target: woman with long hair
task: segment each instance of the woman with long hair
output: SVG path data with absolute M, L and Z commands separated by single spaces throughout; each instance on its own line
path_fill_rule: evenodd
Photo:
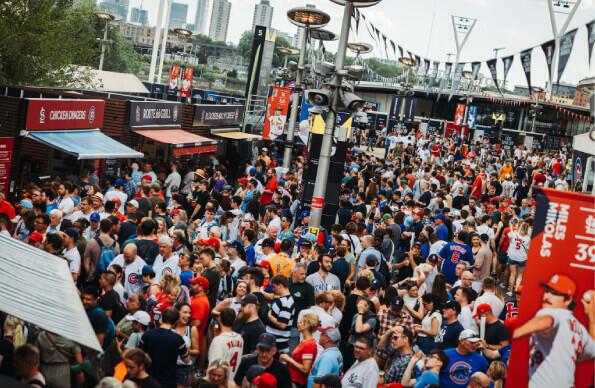
M 311 370 L 314 361 L 317 355 L 317 344 L 312 335 L 320 326 L 320 322 L 318 316 L 314 314 L 304 314 L 297 324 L 297 328 L 303 339 L 294 350 L 291 355 L 283 353 L 280 357 L 280 361 L 287 363 L 290 372 L 291 380 L 296 387 L 303 388 L 307 386 L 307 380 Z
M 155 221 L 157 226 L 156 237 L 156 241 L 159 241 L 160 238 L 164 236 L 169 237 L 167 228 L 167 224 L 166 220 L 162 217 L 155 217 Z
M 437 273 L 434 278 L 431 293 L 435 297 L 439 307 L 446 303 L 448 301 L 452 299 L 452 298 L 446 287 L 447 283 L 447 280 L 445 275 L 441 273 Z
M 199 344 L 198 328 L 190 324 L 191 318 L 191 306 L 187 303 L 180 303 L 175 306 L 179 313 L 179 318 L 172 330 L 183 338 L 189 353 L 192 359 L 198 357 L 200 353 Z M 186 387 L 188 384 L 190 373 L 192 369 L 192 361 L 188 363 L 184 363 L 178 355 L 176 374 L 176 378 L 178 387 Z
M 414 331 L 417 335 L 417 345 L 424 354 L 429 354 L 429 352 L 435 348 L 435 343 L 434 338 L 439 332 L 442 321 L 442 316 L 440 312 L 440 305 L 435 296 L 430 293 L 423 295 L 422 300 L 424 314 L 420 325 L 414 325 Z
M 206 381 L 214 385 L 218 388 L 228 388 L 229 386 L 230 366 L 228 362 L 223 360 L 212 360 L 209 365 L 206 372 Z
M 521 284 L 527 259 L 530 242 L 530 237 L 529 232 L 530 228 L 528 222 L 522 222 L 517 231 L 514 227 L 508 235 L 510 242 L 507 252 L 509 258 L 510 274 L 508 285 L 508 294 L 512 295 L 513 290 Z
M 151 365 L 151 359 L 146 353 L 139 349 L 130 349 L 121 354 L 126 368 L 127 373 L 125 379 L 134 382 L 139 387 L 158 387 L 160 386 L 157 380 L 149 375 L 146 370 Z
M 223 309 L 228 308 L 232 308 L 235 312 L 238 316 L 240 309 L 241 305 L 241 301 L 248 292 L 248 284 L 243 280 L 238 280 L 235 287 L 235 295 L 220 302 L 213 308 L 211 312 L 213 316 L 218 316 Z

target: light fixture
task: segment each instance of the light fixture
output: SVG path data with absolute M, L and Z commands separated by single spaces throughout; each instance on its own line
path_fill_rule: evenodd
M 373 47 L 369 44 L 360 42 L 351 42 L 353 43 L 348 43 L 347 46 L 351 51 L 359 55 L 362 54 L 366 54 L 372 51 Z
M 308 109 L 308 113 L 314 115 L 318 115 L 323 113 L 324 111 L 324 109 L 322 107 L 318 106 L 313 106 Z
M 175 28 L 173 31 L 178 35 L 182 37 L 187 38 L 191 36 L 192 35 L 192 31 L 189 30 L 184 28 Z
M 368 122 L 368 117 L 367 113 L 360 111 L 353 113 L 353 119 L 355 123 L 360 124 L 367 124 Z
M 287 65 L 287 68 L 291 71 L 296 71 L 298 68 L 298 64 L 294 61 L 289 61 Z
M 359 65 L 352 65 L 348 67 L 347 68 L 347 76 L 349 79 L 358 81 L 359 79 L 360 81 L 363 76 L 364 72 L 364 70 L 363 66 Z
M 315 70 L 314 70 L 317 75 L 323 77 L 328 77 L 332 75 L 335 71 L 335 65 L 332 63 L 325 61 L 320 61 L 322 62 L 317 62 L 315 66 Z
M 299 27 L 317 28 L 324 27 L 330 20 L 330 16 L 326 13 L 318 9 L 312 8 L 299 7 L 291 9 L 287 12 L 287 16 L 291 23 Z
M 292 51 L 290 48 L 286 47 L 278 47 L 277 49 L 278 53 L 279 53 L 283 55 L 291 55 Z
M 310 37 L 315 40 L 324 41 L 333 41 L 338 39 L 337 35 L 333 32 L 328 30 L 318 28 L 316 29 L 311 29 L 310 32 Z
M 415 66 L 416 62 L 415 60 L 409 57 L 401 57 L 398 59 L 401 64 L 408 67 L 412 67 Z
M 95 16 L 102 20 L 104 20 L 108 22 L 111 21 L 115 20 L 115 16 L 107 11 L 99 10 L 94 12 Z

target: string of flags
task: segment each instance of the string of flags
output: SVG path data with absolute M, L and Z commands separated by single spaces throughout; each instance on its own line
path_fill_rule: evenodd
M 558 62 L 558 70 L 556 75 L 551 73 L 555 50 L 555 40 L 551 40 L 535 46 L 530 47 L 515 54 L 500 58 L 503 64 L 504 72 L 503 83 L 505 84 L 507 76 L 516 56 L 518 55 L 525 74 L 530 94 L 532 93 L 531 76 L 531 61 L 534 48 L 541 47 L 546 59 L 550 85 L 555 77 L 559 83 L 566 66 L 574 45 L 574 40 L 578 27 L 562 35 L 560 40 Z M 383 47 L 385 56 L 389 60 L 389 45 L 396 60 L 401 57 L 407 52 L 407 56 L 413 60 L 416 71 L 421 71 L 424 77 L 428 76 L 426 93 L 429 92 L 438 75 L 438 69 L 441 62 L 423 57 L 405 49 L 395 41 L 389 38 L 367 18 L 363 12 L 356 8 L 351 15 L 354 19 L 357 33 L 362 22 L 364 24 L 368 33 L 378 47 Z M 497 58 L 484 61 L 460 62 L 454 70 L 454 80 L 452 87 L 453 92 L 458 87 L 460 76 L 466 64 L 470 63 L 472 67 L 472 80 L 476 80 L 482 63 L 485 63 L 490 71 L 493 81 L 499 92 L 500 90 L 497 71 Z M 587 31 L 588 59 L 590 66 L 593 48 L 595 44 L 595 19 L 585 24 Z M 452 62 L 444 62 L 444 74 L 439 84 L 438 99 L 448 83 L 453 66 Z M 433 63 L 432 71 L 428 77 L 431 61 Z M 397 49 L 400 54 L 397 58 Z
M 499 105 L 509 107 L 527 107 L 532 104 L 532 102 L 519 100 L 520 101 L 510 101 L 512 100 L 496 97 L 483 92 L 483 97 L 487 99 L 491 104 L 495 105 Z M 591 116 L 578 113 L 576 113 L 557 104 L 553 104 L 554 109 L 560 114 L 566 117 L 576 119 L 580 121 L 589 122 Z

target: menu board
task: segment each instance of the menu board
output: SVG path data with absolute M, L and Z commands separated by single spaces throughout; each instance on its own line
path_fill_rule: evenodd
M 10 186 L 10 181 L 11 163 L 13 156 L 14 142 L 14 138 L 10 137 L 1 137 L 0 140 L 0 190 L 8 197 Z

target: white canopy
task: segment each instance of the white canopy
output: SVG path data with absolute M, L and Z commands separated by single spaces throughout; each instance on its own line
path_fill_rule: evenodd
M 578 151 L 592 155 L 595 155 L 595 143 L 590 137 L 588 132 L 574 136 L 573 141 L 573 149 Z
M 78 294 L 66 261 L 43 251 L 14 239 L 0 235 L 0 310 L 83 345 L 101 352 L 102 350 Z
M 73 83 L 68 87 L 88 89 L 105 92 L 130 93 L 148 93 L 150 92 L 144 85 L 136 75 L 127 73 L 122 73 L 107 71 L 99 71 L 99 70 L 87 67 L 79 67 L 74 70 L 80 74 L 81 80 Z

